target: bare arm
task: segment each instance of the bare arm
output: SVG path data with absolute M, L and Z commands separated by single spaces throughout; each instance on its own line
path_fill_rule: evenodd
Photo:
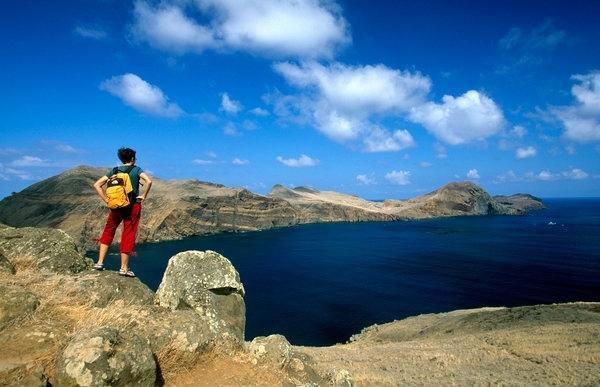
M 109 179 L 108 177 L 104 176 L 101 177 L 101 178 L 97 180 L 94 184 L 94 188 L 104 203 L 108 203 L 108 199 L 105 194 L 103 189 L 102 188 L 104 185 Z
M 144 194 L 139 196 L 136 198 L 142 201 L 146 199 L 148 195 L 152 185 L 152 181 L 150 177 L 144 172 L 143 172 L 141 173 L 140 174 L 140 178 L 144 181 L 145 185 Z

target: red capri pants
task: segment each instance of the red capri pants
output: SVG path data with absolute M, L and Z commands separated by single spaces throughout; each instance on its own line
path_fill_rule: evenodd
M 120 252 L 123 253 L 130 254 L 134 251 L 135 245 L 135 241 L 141 214 L 141 203 L 135 203 L 127 208 L 117 209 L 111 209 L 103 232 L 99 242 L 103 244 L 110 245 L 112 242 L 117 228 L 122 221 L 123 223 L 123 229 L 120 244 Z

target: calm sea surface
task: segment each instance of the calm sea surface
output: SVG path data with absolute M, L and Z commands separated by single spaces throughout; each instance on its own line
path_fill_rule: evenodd
M 548 199 L 549 208 L 523 217 L 468 217 L 415 221 L 320 224 L 241 234 L 225 234 L 138 246 L 138 257 L 132 258 L 131 266 L 141 280 L 156 290 L 171 256 L 183 250 L 215 250 L 231 260 L 239 272 L 246 289 L 247 323 L 246 338 L 275 333 L 283 334 L 295 345 L 326 345 L 345 341 L 364 327 L 423 313 L 487 306 L 509 306 L 572 301 L 600 301 L 600 199 Z M 117 269 L 118 256 L 111 254 L 107 267 Z

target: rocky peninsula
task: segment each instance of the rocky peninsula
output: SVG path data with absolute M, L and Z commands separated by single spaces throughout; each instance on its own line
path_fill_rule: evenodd
M 283 336 L 275 334 L 245 341 L 245 289 L 237 271 L 226 257 L 212 251 L 186 251 L 172 256 L 156 294 L 137 279 L 125 278 L 112 271 L 91 271 L 91 263 L 80 252 L 75 241 L 64 231 L 48 228 L 16 228 L 0 225 L 0 385 L 53 386 L 200 385 L 332 385 L 339 386 L 366 385 L 429 384 L 590 385 L 600 383 L 600 303 L 577 303 L 529 306 L 514 308 L 484 308 L 418 316 L 366 328 L 345 343 L 323 348 L 293 346 Z
M 169 180 L 155 179 L 152 193 L 144 205 L 138 240 L 142 243 L 178 239 L 189 236 L 226 232 L 254 231 L 302 224 L 324 222 L 387 221 L 452 216 L 496 215 L 524 215 L 529 211 L 544 208 L 543 201 L 527 194 L 492 197 L 480 187 L 470 182 L 451 183 L 428 194 L 408 200 L 386 200 L 382 202 L 370 201 L 351 195 L 302 187 L 291 189 L 277 184 L 267 196 L 256 194 L 245 189 L 229 188 L 222 185 L 194 180 Z M 0 201 L 0 221 L 10 226 L 21 227 L 29 226 L 58 228 L 63 230 L 73 237 L 77 245 L 83 248 L 90 248 L 101 231 L 105 220 L 106 209 L 102 205 L 92 187 L 95 180 L 104 173 L 106 169 L 80 166 L 37 183 Z

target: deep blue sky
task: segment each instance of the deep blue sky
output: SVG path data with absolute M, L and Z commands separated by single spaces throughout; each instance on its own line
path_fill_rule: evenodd
M 1 19 L 0 93 L 0 198 L 75 165 L 111 166 L 116 163 L 115 150 L 124 144 L 138 150 L 138 163 L 152 174 L 164 178 L 195 178 L 267 193 L 273 184 L 302 185 L 357 194 L 367 198 L 412 197 L 454 180 L 473 180 L 495 194 L 527 192 L 542 196 L 600 196 L 600 3 L 593 1 L 511 2 L 441 1 L 437 2 L 284 0 L 90 1 L 21 2 L 4 5 Z

